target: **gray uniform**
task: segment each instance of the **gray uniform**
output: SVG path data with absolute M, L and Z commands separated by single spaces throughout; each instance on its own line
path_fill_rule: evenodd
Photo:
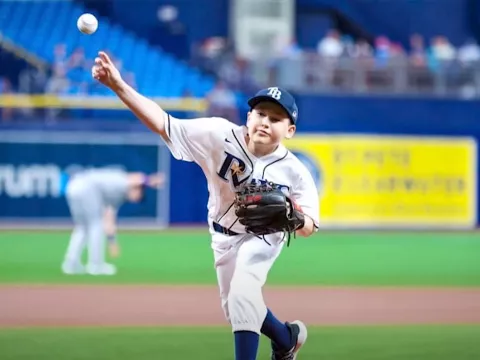
M 88 170 L 74 176 L 69 182 L 67 186 L 67 200 L 81 198 L 85 200 L 86 205 L 95 206 L 101 205 L 102 207 L 109 206 L 116 208 L 120 207 L 126 199 L 128 188 L 128 174 L 124 171 L 113 169 L 98 169 L 94 170 Z
M 116 210 L 125 202 L 128 190 L 128 173 L 120 170 L 112 169 L 96 169 L 85 171 L 77 174 L 71 178 L 66 187 L 66 196 L 69 207 L 75 226 L 74 230 L 71 237 L 65 260 L 74 263 L 79 263 L 85 245 L 88 245 L 88 263 L 96 265 L 102 264 L 105 260 L 105 244 L 103 222 L 103 217 L 104 211 L 107 206 L 111 206 Z

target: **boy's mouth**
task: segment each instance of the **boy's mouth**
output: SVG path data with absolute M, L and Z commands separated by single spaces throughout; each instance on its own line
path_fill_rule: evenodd
M 263 130 L 259 130 L 261 129 L 257 130 L 257 132 L 260 136 L 269 137 L 270 135 L 269 133 Z

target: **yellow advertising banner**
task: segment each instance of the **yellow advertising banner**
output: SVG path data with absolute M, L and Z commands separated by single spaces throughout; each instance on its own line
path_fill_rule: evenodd
M 316 182 L 319 191 L 321 225 L 325 227 L 396 227 L 400 226 L 470 228 L 476 224 L 476 142 L 472 139 L 462 138 L 405 137 L 333 135 L 323 136 L 309 136 L 297 135 L 294 139 L 287 141 L 286 145 L 308 167 Z

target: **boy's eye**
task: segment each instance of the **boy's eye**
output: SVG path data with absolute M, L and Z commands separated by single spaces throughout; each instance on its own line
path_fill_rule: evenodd
M 270 122 L 275 123 L 281 121 L 281 120 L 275 117 L 269 117 L 270 121 Z M 264 117 L 269 116 L 263 111 L 258 111 L 258 115 L 261 117 Z

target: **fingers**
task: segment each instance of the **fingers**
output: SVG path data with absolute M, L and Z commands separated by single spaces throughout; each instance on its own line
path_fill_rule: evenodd
M 110 68 L 110 65 L 101 58 L 97 57 L 95 59 L 95 64 L 101 68 L 105 69 L 106 70 Z
M 100 57 L 96 57 L 94 62 L 95 64 L 92 68 L 92 77 L 98 80 L 102 77 L 106 76 L 109 70 L 109 67 L 107 63 L 102 59 Z
M 97 80 L 105 84 L 108 82 L 109 84 L 119 80 L 120 76 L 118 71 L 115 65 L 107 54 L 107 53 L 103 51 L 99 51 L 97 56 L 94 61 L 94 65 L 92 68 L 92 77 Z
M 158 173 L 150 175 L 151 182 L 153 186 L 157 187 L 157 188 L 163 185 L 165 181 L 165 177 L 164 174 L 160 173 Z
M 92 77 L 98 80 L 102 77 L 105 77 L 107 74 L 106 70 L 103 68 L 99 66 L 95 65 L 92 69 Z
M 98 54 L 101 60 L 106 64 L 113 65 L 113 64 L 110 58 L 105 52 L 101 51 L 99 52 L 98 53 Z

